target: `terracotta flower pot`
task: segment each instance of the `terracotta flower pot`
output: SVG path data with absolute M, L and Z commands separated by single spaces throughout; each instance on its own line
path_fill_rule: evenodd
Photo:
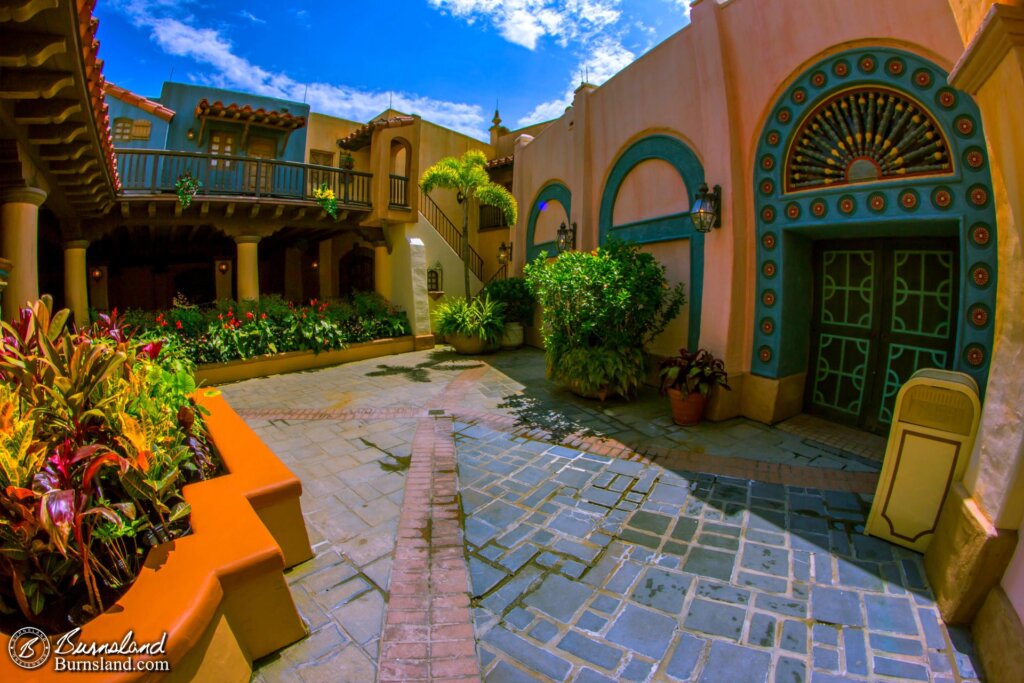
M 681 425 L 694 425 L 700 423 L 706 404 L 706 396 L 699 391 L 691 392 L 684 397 L 680 390 L 669 388 L 668 393 L 674 423 Z
M 475 336 L 472 337 L 460 334 L 450 334 L 446 336 L 446 340 L 454 349 L 457 354 L 464 355 L 476 355 L 488 352 L 491 348 L 486 342 L 479 337 Z

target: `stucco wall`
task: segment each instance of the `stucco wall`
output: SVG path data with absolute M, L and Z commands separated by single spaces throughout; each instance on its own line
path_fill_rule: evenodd
M 317 113 L 311 113 L 308 120 L 305 148 L 303 160 L 310 163 L 310 151 L 315 150 L 333 153 L 333 166 L 338 166 L 339 150 L 337 146 L 337 140 L 347 135 L 363 124 L 353 121 Z M 350 152 L 356 161 L 355 170 L 368 170 L 368 153 L 366 149 L 356 152 Z
M 437 303 L 447 298 L 465 296 L 463 262 L 444 240 L 441 236 L 421 214 L 417 214 L 419 220 L 414 224 L 410 224 L 407 235 L 421 240 L 424 246 L 424 251 L 427 267 L 433 267 L 435 263 L 440 262 L 443 272 L 443 280 L 442 285 L 445 296 L 439 299 L 430 299 L 429 303 L 431 312 Z M 470 271 L 470 286 L 475 293 L 482 285 L 481 281 Z
M 112 130 L 116 119 L 125 118 L 134 120 L 141 119 L 151 122 L 150 138 L 146 140 L 114 140 L 114 148 L 161 149 L 165 149 L 169 127 L 169 122 L 132 104 L 120 100 L 108 93 L 106 100 L 109 107 L 109 114 Z
M 552 199 L 548 201 L 540 212 L 535 227 L 533 244 L 537 245 L 556 240 L 558 230 L 563 222 L 568 225 L 569 219 L 566 209 L 560 201 Z M 557 255 L 553 253 L 548 255 Z

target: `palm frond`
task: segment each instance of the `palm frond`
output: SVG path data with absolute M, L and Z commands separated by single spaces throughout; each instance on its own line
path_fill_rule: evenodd
M 503 187 L 495 183 L 488 182 L 488 184 L 477 189 L 476 196 L 480 203 L 498 208 L 503 214 L 508 225 L 512 226 L 516 225 L 518 212 L 517 208 L 517 204 L 512 194 Z

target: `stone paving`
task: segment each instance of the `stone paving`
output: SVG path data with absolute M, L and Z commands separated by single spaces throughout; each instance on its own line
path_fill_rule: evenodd
M 739 419 L 687 429 L 672 426 L 664 400 L 647 390 L 635 402 L 599 404 L 574 397 L 543 380 L 543 355 L 532 349 L 467 360 L 438 349 L 224 386 L 227 399 L 304 482 L 303 507 L 317 557 L 287 572 L 295 599 L 312 635 L 257 664 L 254 681 L 486 680 L 491 681 L 804 681 L 929 680 L 938 683 L 976 680 L 968 636 L 939 622 L 917 554 L 862 535 L 878 462 L 796 434 Z M 454 449 L 464 523 L 432 544 L 426 519 L 455 520 L 452 465 L 438 464 Z M 464 663 L 459 620 L 474 621 L 478 659 Z M 419 573 L 425 602 L 394 593 L 393 576 L 404 586 Z M 414 435 L 430 433 L 429 447 L 414 447 Z M 429 486 L 422 454 L 435 460 Z M 463 557 L 445 555 L 452 543 L 465 548 Z M 464 596 L 451 592 L 462 576 Z M 425 489 L 441 496 L 424 503 Z

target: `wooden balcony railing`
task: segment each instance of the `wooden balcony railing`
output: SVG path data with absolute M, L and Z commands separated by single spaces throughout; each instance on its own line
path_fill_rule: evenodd
M 481 205 L 480 210 L 479 229 L 484 230 L 504 227 L 508 227 L 504 214 L 499 208 L 487 205 Z
M 390 174 L 390 186 L 389 205 L 392 207 L 405 209 L 409 208 L 408 197 L 408 189 L 409 179 L 404 176 L 394 174 Z
M 478 279 L 483 280 L 483 257 L 470 245 L 466 244 L 460 231 L 434 201 L 424 192 L 420 192 L 420 211 L 427 220 L 444 239 L 460 258 L 465 259 L 466 249 L 468 248 L 470 269 Z
M 123 194 L 147 194 L 174 193 L 177 179 L 188 171 L 202 183 L 199 195 L 232 195 L 312 200 L 313 191 L 325 183 L 333 190 L 340 207 L 365 209 L 371 205 L 371 174 L 331 167 L 268 159 L 160 150 L 118 149 L 117 154 Z

